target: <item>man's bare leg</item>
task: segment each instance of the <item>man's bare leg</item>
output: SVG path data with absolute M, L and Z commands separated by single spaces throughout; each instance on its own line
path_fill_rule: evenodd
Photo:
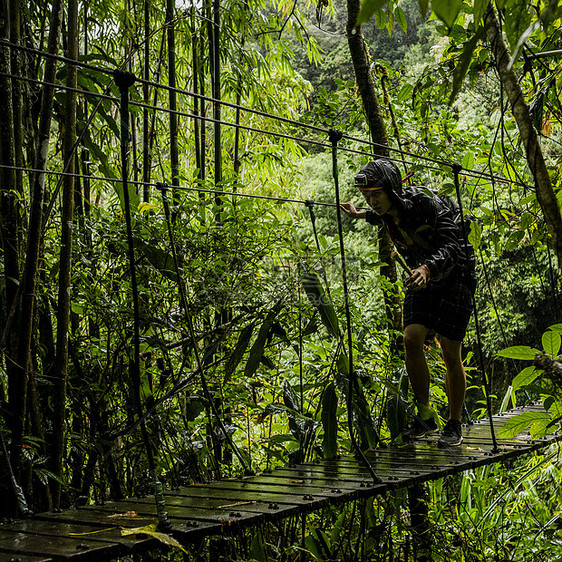
M 466 375 L 462 361 L 461 353 L 462 343 L 442 336 L 441 341 L 443 356 L 447 368 L 446 375 L 446 389 L 449 402 L 449 418 L 460 421 L 461 419 L 466 389 Z
M 427 328 L 420 324 L 411 324 L 405 327 L 404 334 L 405 358 L 406 368 L 413 390 L 417 402 L 429 408 L 429 393 L 430 375 L 428 366 L 423 347 L 427 333 Z

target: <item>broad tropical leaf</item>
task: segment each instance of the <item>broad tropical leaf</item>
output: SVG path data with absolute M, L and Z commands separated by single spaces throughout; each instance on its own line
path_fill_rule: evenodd
M 553 358 L 557 356 L 560 350 L 562 340 L 561 335 L 558 331 L 547 330 L 542 336 L 542 345 L 544 350 L 549 356 Z
M 323 287 L 317 275 L 310 272 L 303 275 L 302 284 L 311 303 L 318 311 L 322 322 L 333 336 L 337 338 L 341 336 L 337 315 L 333 306 L 325 292 Z
M 176 539 L 171 536 L 161 532 L 157 531 L 155 524 L 142 527 L 122 529 L 120 534 L 123 536 L 143 534 L 150 536 L 156 539 L 162 543 L 168 546 L 174 547 L 179 549 L 186 554 L 189 554 L 183 547 Z
M 453 26 L 462 5 L 462 0 L 432 0 L 432 9 L 436 16 L 446 24 L 449 28 Z
M 499 356 L 511 359 L 524 360 L 533 360 L 536 354 L 540 351 L 529 346 L 513 346 L 502 350 L 496 354 Z
M 225 364 L 225 376 L 228 377 L 232 374 L 242 359 L 245 352 L 249 344 L 254 328 L 254 323 L 251 323 L 242 330 L 235 347 L 232 353 Z
M 543 427 L 544 421 L 549 422 L 551 418 L 550 414 L 546 412 L 526 412 L 509 419 L 502 428 L 498 431 L 498 437 L 503 438 L 511 438 L 523 432 L 528 428 L 531 427 L 531 434 L 534 434 L 533 430 L 533 426 L 540 424 L 540 427 Z
M 514 392 L 520 388 L 528 385 L 532 383 L 543 371 L 532 366 L 528 366 L 519 373 L 514 379 L 512 385 Z

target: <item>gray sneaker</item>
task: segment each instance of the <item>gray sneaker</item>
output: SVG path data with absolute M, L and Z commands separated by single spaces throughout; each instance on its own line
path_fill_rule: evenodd
M 460 421 L 452 419 L 448 421 L 443 429 L 440 437 L 437 444 L 441 448 L 445 448 L 459 445 L 463 442 L 462 431 L 462 425 Z
M 402 438 L 406 441 L 422 438 L 431 433 L 437 431 L 437 425 L 434 418 L 431 418 L 424 420 L 416 414 L 407 428 L 402 433 Z

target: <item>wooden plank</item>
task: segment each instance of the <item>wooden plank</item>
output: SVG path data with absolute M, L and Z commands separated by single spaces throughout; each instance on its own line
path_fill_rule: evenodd
M 122 536 L 120 527 L 101 528 L 90 525 L 71 524 L 39 519 L 31 519 L 23 521 L 4 525 L 0 527 L 2 533 L 24 533 L 31 536 L 56 537 L 64 538 L 69 537 L 81 540 L 81 550 L 87 550 L 91 540 L 112 545 L 119 544 L 123 547 L 123 552 L 131 554 L 153 548 L 159 544 L 155 539 L 148 537 L 140 538 L 132 535 Z
M 14 555 L 14 554 L 0 552 L 0 562 L 53 562 L 52 558 L 44 556 L 37 556 L 21 554 Z
M 183 506 L 166 504 L 166 511 L 172 524 L 176 523 L 180 523 L 184 520 L 188 520 L 216 524 L 222 527 L 226 527 L 237 526 L 242 523 L 247 525 L 258 522 L 255 520 L 260 518 L 260 514 L 249 512 L 242 509 L 232 509 L 220 510 L 197 507 L 191 507 L 188 512 Z M 154 502 L 150 497 L 145 499 L 127 500 L 107 504 L 98 508 L 101 511 L 112 511 L 117 507 L 128 510 L 134 510 L 142 516 L 148 516 L 153 515 L 156 519 L 156 507 Z
M 16 559 L 21 555 L 41 556 L 58 560 L 74 560 L 84 562 L 116 558 L 127 553 L 127 549 L 120 543 L 112 543 L 91 538 L 86 539 L 56 535 L 50 536 L 37 535 L 23 532 L 7 531 L 0 531 L 0 552 L 12 554 Z
M 60 513 L 42 513 L 35 515 L 37 519 L 86 525 L 90 524 L 100 527 L 113 525 L 117 524 L 126 528 L 135 528 L 157 523 L 156 517 L 147 517 L 138 513 L 134 516 L 125 510 L 121 511 L 115 508 L 108 510 L 100 509 L 101 506 L 89 506 L 74 510 L 67 510 Z M 172 521 L 173 529 L 172 536 L 180 535 L 184 538 L 190 536 L 192 540 L 196 540 L 199 536 L 203 536 L 217 532 L 220 533 L 221 525 L 200 521 L 193 521 L 188 518 L 184 518 L 180 521 Z
M 267 520 L 275 520 L 292 515 L 298 514 L 300 510 L 298 505 L 270 503 L 261 502 L 253 500 L 249 500 L 234 502 L 217 498 L 206 498 L 192 497 L 185 494 L 185 488 L 165 493 L 166 506 L 170 505 L 181 506 L 186 510 L 203 507 L 208 509 L 220 511 L 237 511 L 241 509 L 245 511 L 260 514 Z

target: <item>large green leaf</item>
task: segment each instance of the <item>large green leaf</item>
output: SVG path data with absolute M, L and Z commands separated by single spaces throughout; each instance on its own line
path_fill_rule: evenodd
M 242 359 L 245 352 L 249 344 L 254 328 L 254 323 L 251 323 L 242 330 L 235 347 L 232 353 L 225 364 L 225 376 L 230 377 Z
M 419 5 L 422 16 L 425 20 L 425 16 L 426 17 L 429 5 L 429 0 L 418 0 Z
M 480 224 L 475 221 L 471 222 L 470 232 L 468 236 L 469 241 L 475 249 L 480 248 L 482 236 L 482 228 Z
M 461 54 L 459 62 L 456 66 L 453 75 L 453 84 L 451 96 L 448 104 L 452 104 L 459 92 L 472 60 L 473 53 L 479 41 L 484 35 L 484 29 L 480 28 L 476 34 L 466 43 Z M 463 167 L 470 168 L 470 164 Z
M 134 240 L 136 249 L 144 255 L 153 266 L 164 276 L 173 281 L 177 282 L 177 277 L 173 258 L 172 254 L 163 250 L 154 244 L 149 244 L 139 237 L 135 237 Z
M 449 28 L 453 26 L 462 5 L 462 0 L 432 0 L 432 9 L 436 16 L 446 24 Z
M 157 531 L 157 528 L 155 524 L 151 524 L 143 527 L 121 529 L 121 536 L 138 535 L 146 535 L 155 539 L 168 546 L 176 548 L 182 551 L 186 554 L 188 554 L 182 545 L 173 537 L 164 533 Z
M 394 16 L 396 20 L 396 21 L 402 30 L 406 35 L 407 31 L 407 20 L 404 11 L 398 6 L 397 6 L 394 11 Z
M 544 350 L 549 356 L 553 358 L 557 356 L 560 350 L 561 344 L 561 336 L 560 332 L 556 331 L 549 330 L 542 334 L 542 345 Z
M 408 391 L 408 378 L 405 369 L 401 369 L 399 373 L 397 373 L 398 379 L 395 384 L 387 380 L 383 381 L 387 391 L 387 395 L 386 418 L 388 427 L 390 431 L 392 440 L 396 439 L 401 433 L 404 428 L 407 418 L 407 409 L 408 403 L 406 399 Z
M 388 0 L 364 0 L 363 2 L 357 19 L 356 26 L 359 26 L 365 23 L 378 11 L 386 4 Z
M 278 312 L 278 307 L 276 307 L 268 313 L 258 332 L 258 334 L 250 350 L 249 355 L 244 372 L 246 378 L 251 378 L 254 374 L 262 361 L 263 354 L 266 342 L 270 332 L 272 324 Z
M 522 360 L 533 360 L 536 354 L 539 353 L 539 350 L 532 348 L 528 346 L 512 346 L 502 350 L 497 353 L 498 356 L 507 358 L 511 359 Z
M 327 295 L 317 275 L 313 273 L 309 272 L 304 274 L 302 280 L 303 286 L 310 302 L 317 310 L 323 323 L 331 334 L 338 338 L 341 336 L 337 315 L 334 308 Z
M 541 369 L 537 369 L 533 366 L 528 366 L 519 373 L 514 379 L 512 385 L 514 392 L 520 388 L 528 385 L 532 383 L 537 377 L 541 375 L 543 371 Z
M 355 427 L 359 434 L 361 448 L 366 449 L 374 447 L 378 444 L 378 434 L 371 416 L 371 408 L 367 401 L 360 383 L 356 378 L 354 386 L 353 384 L 351 406 L 352 411 L 347 414 L 352 416 Z M 349 378 L 350 374 L 349 365 L 349 360 L 345 353 L 341 353 L 337 360 L 338 374 L 336 381 L 341 392 L 346 398 L 346 403 L 349 403 L 348 397 L 349 393 Z
M 536 430 L 543 427 L 550 422 L 551 417 L 549 413 L 543 412 L 525 412 L 507 420 L 505 424 L 498 432 L 498 438 L 512 438 L 519 434 L 524 432 L 527 428 L 531 427 L 531 434 L 536 435 Z M 535 426 L 535 430 L 533 432 L 533 426 Z
M 482 20 L 487 7 L 489 4 L 489 0 L 474 0 L 473 13 L 474 23 L 478 25 Z
M 330 382 L 324 391 L 322 398 L 322 406 L 321 419 L 324 432 L 323 443 L 324 458 L 333 458 L 337 453 L 337 409 L 338 401 L 334 383 Z

